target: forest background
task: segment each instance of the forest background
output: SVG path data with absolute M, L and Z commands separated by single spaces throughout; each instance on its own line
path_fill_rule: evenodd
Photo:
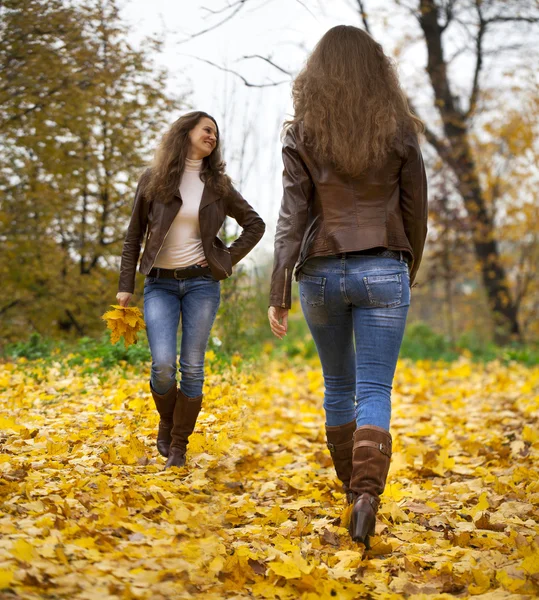
M 498 600 L 532 599 L 539 595 L 539 309 L 539 208 L 537 203 L 539 103 L 538 47 L 539 5 L 536 0 L 121 0 L 0 0 L 0 598 L 93 600 L 259 598 L 286 600 L 472 598 Z M 272 339 L 266 316 L 273 236 L 281 197 L 280 128 L 291 109 L 290 84 L 322 33 L 340 22 L 367 28 L 395 60 L 410 104 L 427 125 L 421 141 L 430 183 L 429 236 L 392 391 L 393 458 L 370 552 L 351 541 L 346 527 L 349 513 L 325 443 L 322 372 L 295 295 L 289 333 L 282 342 Z M 228 170 L 237 186 L 269 225 L 264 239 L 222 286 L 222 303 L 206 355 L 204 404 L 188 449 L 186 469 L 166 469 L 154 446 L 158 419 L 149 390 L 150 355 L 144 335 L 136 345 L 111 344 L 101 316 L 115 302 L 120 254 L 137 181 L 159 138 L 173 120 L 194 107 L 214 114 L 221 127 Z M 238 233 L 232 221 L 220 233 L 227 243 Z M 139 275 L 134 303 L 141 308 L 143 277 Z
M 145 342 L 127 351 L 104 342 L 101 316 L 115 300 L 120 254 L 138 176 L 148 163 L 157 140 L 171 122 L 188 109 L 203 108 L 216 116 L 223 132 L 225 156 L 234 182 L 269 224 L 264 241 L 223 286 L 221 307 L 210 346 L 218 356 L 252 358 L 275 351 L 266 317 L 272 241 L 280 199 L 279 133 L 282 122 L 291 112 L 290 83 L 316 41 L 330 26 L 345 22 L 369 30 L 396 61 L 410 104 L 427 125 L 422 144 L 430 181 L 430 228 L 426 253 L 414 291 L 403 355 L 412 357 L 451 358 L 463 353 L 489 357 L 501 355 L 535 363 L 539 334 L 538 313 L 539 209 L 536 199 L 538 176 L 539 81 L 537 71 L 537 48 L 532 44 L 539 17 L 538 3 L 515 0 L 300 1 L 252 0 L 170 3 L 113 0 L 8 0 L 0 3 L 2 81 L 0 89 L 0 347 L 6 355 L 42 356 L 63 345 L 108 356 L 108 360 L 148 358 Z M 290 334 L 279 352 L 312 356 L 315 349 L 296 305 Z M 234 223 L 228 223 L 221 234 L 228 242 L 238 233 Z M 133 300 L 142 308 L 141 294 Z

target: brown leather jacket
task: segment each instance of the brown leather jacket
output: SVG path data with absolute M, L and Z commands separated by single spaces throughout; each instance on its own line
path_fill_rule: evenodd
M 412 134 L 400 134 L 382 169 L 372 170 L 355 179 L 337 173 L 333 167 L 316 163 L 304 142 L 303 124 L 299 123 L 288 129 L 283 142 L 283 196 L 275 238 L 274 262 L 270 295 L 270 306 L 291 308 L 291 282 L 294 266 L 296 278 L 304 262 L 312 257 L 333 255 L 379 247 L 408 253 L 410 261 L 410 279 L 413 284 L 421 260 L 427 232 L 427 182 L 421 153 L 416 136 Z
M 199 211 L 199 222 L 204 253 L 213 277 L 219 281 L 230 276 L 234 265 L 247 255 L 263 236 L 265 225 L 262 219 L 240 194 L 234 188 L 228 197 L 220 197 L 205 185 Z M 136 269 L 143 239 L 145 238 L 145 246 L 140 265 L 140 272 L 147 275 L 152 267 L 169 229 L 182 204 L 182 200 L 178 190 L 169 204 L 146 199 L 144 195 L 145 183 L 149 174 L 148 169 L 141 177 L 136 191 L 133 209 L 123 248 L 120 270 L 119 291 L 133 293 L 134 289 Z M 243 229 L 241 234 L 228 248 L 217 235 L 227 215 L 233 217 Z

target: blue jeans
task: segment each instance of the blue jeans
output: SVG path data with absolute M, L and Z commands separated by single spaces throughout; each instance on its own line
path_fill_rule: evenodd
M 324 405 L 327 425 L 332 426 L 345 424 L 355 419 L 358 426 L 373 425 L 389 430 L 391 411 L 391 389 L 410 301 L 410 287 L 408 266 L 404 260 L 368 255 L 340 255 L 309 259 L 302 268 L 299 278 L 299 283 L 302 308 L 320 357 L 325 385 Z
M 177 334 L 181 314 L 182 331 L 180 355 L 181 391 L 190 399 L 201 395 L 204 381 L 204 357 L 211 329 L 215 319 L 220 302 L 220 283 L 208 275 L 181 280 L 146 277 L 144 289 L 144 315 L 152 358 L 150 385 L 157 394 L 165 394 L 176 382 L 177 346 Z

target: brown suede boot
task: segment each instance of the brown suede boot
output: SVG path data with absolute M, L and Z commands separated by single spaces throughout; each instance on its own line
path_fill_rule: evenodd
M 164 457 L 168 457 L 169 453 L 169 449 L 171 442 L 171 433 L 173 425 L 173 416 L 176 403 L 177 393 L 177 387 L 175 383 L 166 393 L 162 395 L 158 394 L 150 387 L 153 398 L 158 412 L 160 416 L 156 443 L 158 452 Z
M 176 405 L 173 418 L 172 439 L 168 459 L 164 469 L 174 466 L 179 467 L 184 467 L 186 460 L 185 455 L 189 437 L 193 431 L 201 408 L 203 395 L 193 398 L 189 398 L 180 390 L 178 390 Z
M 353 500 L 353 495 L 350 489 L 350 481 L 352 473 L 352 454 L 354 442 L 353 436 L 356 429 L 356 421 L 354 420 L 346 424 L 337 426 L 326 426 L 326 432 L 327 446 L 331 455 L 337 476 L 341 480 L 349 505 Z
M 370 548 L 369 537 L 375 534 L 376 514 L 379 505 L 380 497 L 384 490 L 389 467 L 392 450 L 392 439 L 388 430 L 372 425 L 358 427 L 354 435 L 353 460 L 353 468 L 350 487 L 355 497 L 349 528 L 350 534 L 353 540 L 365 544 L 366 549 Z

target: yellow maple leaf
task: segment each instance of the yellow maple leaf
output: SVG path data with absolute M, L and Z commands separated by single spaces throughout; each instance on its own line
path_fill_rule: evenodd
M 477 514 L 484 511 L 490 507 L 490 505 L 487 498 L 487 494 L 488 493 L 484 492 L 480 495 L 477 505 L 470 510 L 470 512 L 474 518 L 475 518 Z
M 524 559 L 521 565 L 522 569 L 526 571 L 529 575 L 535 575 L 539 573 L 539 550 L 535 550 L 535 552 Z
M 397 502 L 401 500 L 406 495 L 403 491 L 402 485 L 398 482 L 394 483 L 388 483 L 383 493 L 384 499 L 388 499 L 393 500 Z
M 513 577 L 505 570 L 501 570 L 496 573 L 496 578 L 499 583 L 508 591 L 515 592 L 525 585 L 525 580 L 520 577 Z
M 300 578 L 302 574 L 300 570 L 288 556 L 284 562 L 277 561 L 273 561 L 268 564 L 269 568 L 278 575 L 284 577 L 288 579 Z
M 482 594 L 487 591 L 490 587 L 490 578 L 483 570 L 479 569 L 472 569 L 472 574 L 475 582 L 470 584 L 468 589 L 471 594 L 477 595 Z
M 528 425 L 524 425 L 522 433 L 522 439 L 526 442 L 530 442 L 528 443 L 534 444 L 539 441 L 539 431 L 538 429 Z
M 35 554 L 33 546 L 29 543 L 22 539 L 18 539 L 13 545 L 11 550 L 11 554 L 16 558 L 21 561 L 27 562 L 31 562 L 35 558 Z
M 13 571 L 6 569 L 0 569 L 0 589 L 7 588 L 9 587 L 12 582 L 14 578 L 14 574 Z
M 129 444 L 121 446 L 118 450 L 117 453 L 119 457 L 124 464 L 133 465 L 145 460 L 147 458 L 146 453 L 145 446 L 135 435 L 130 435 Z
M 107 322 L 107 328 L 111 330 L 111 343 L 116 344 L 123 335 L 126 349 L 132 344 L 137 343 L 137 332 L 145 328 L 145 324 L 140 310 L 136 307 L 122 307 L 118 305 L 112 305 L 113 310 L 104 313 L 101 318 Z
M 112 445 L 104 448 L 103 452 L 99 456 L 104 464 L 113 464 L 117 462 L 117 453 L 115 447 Z

